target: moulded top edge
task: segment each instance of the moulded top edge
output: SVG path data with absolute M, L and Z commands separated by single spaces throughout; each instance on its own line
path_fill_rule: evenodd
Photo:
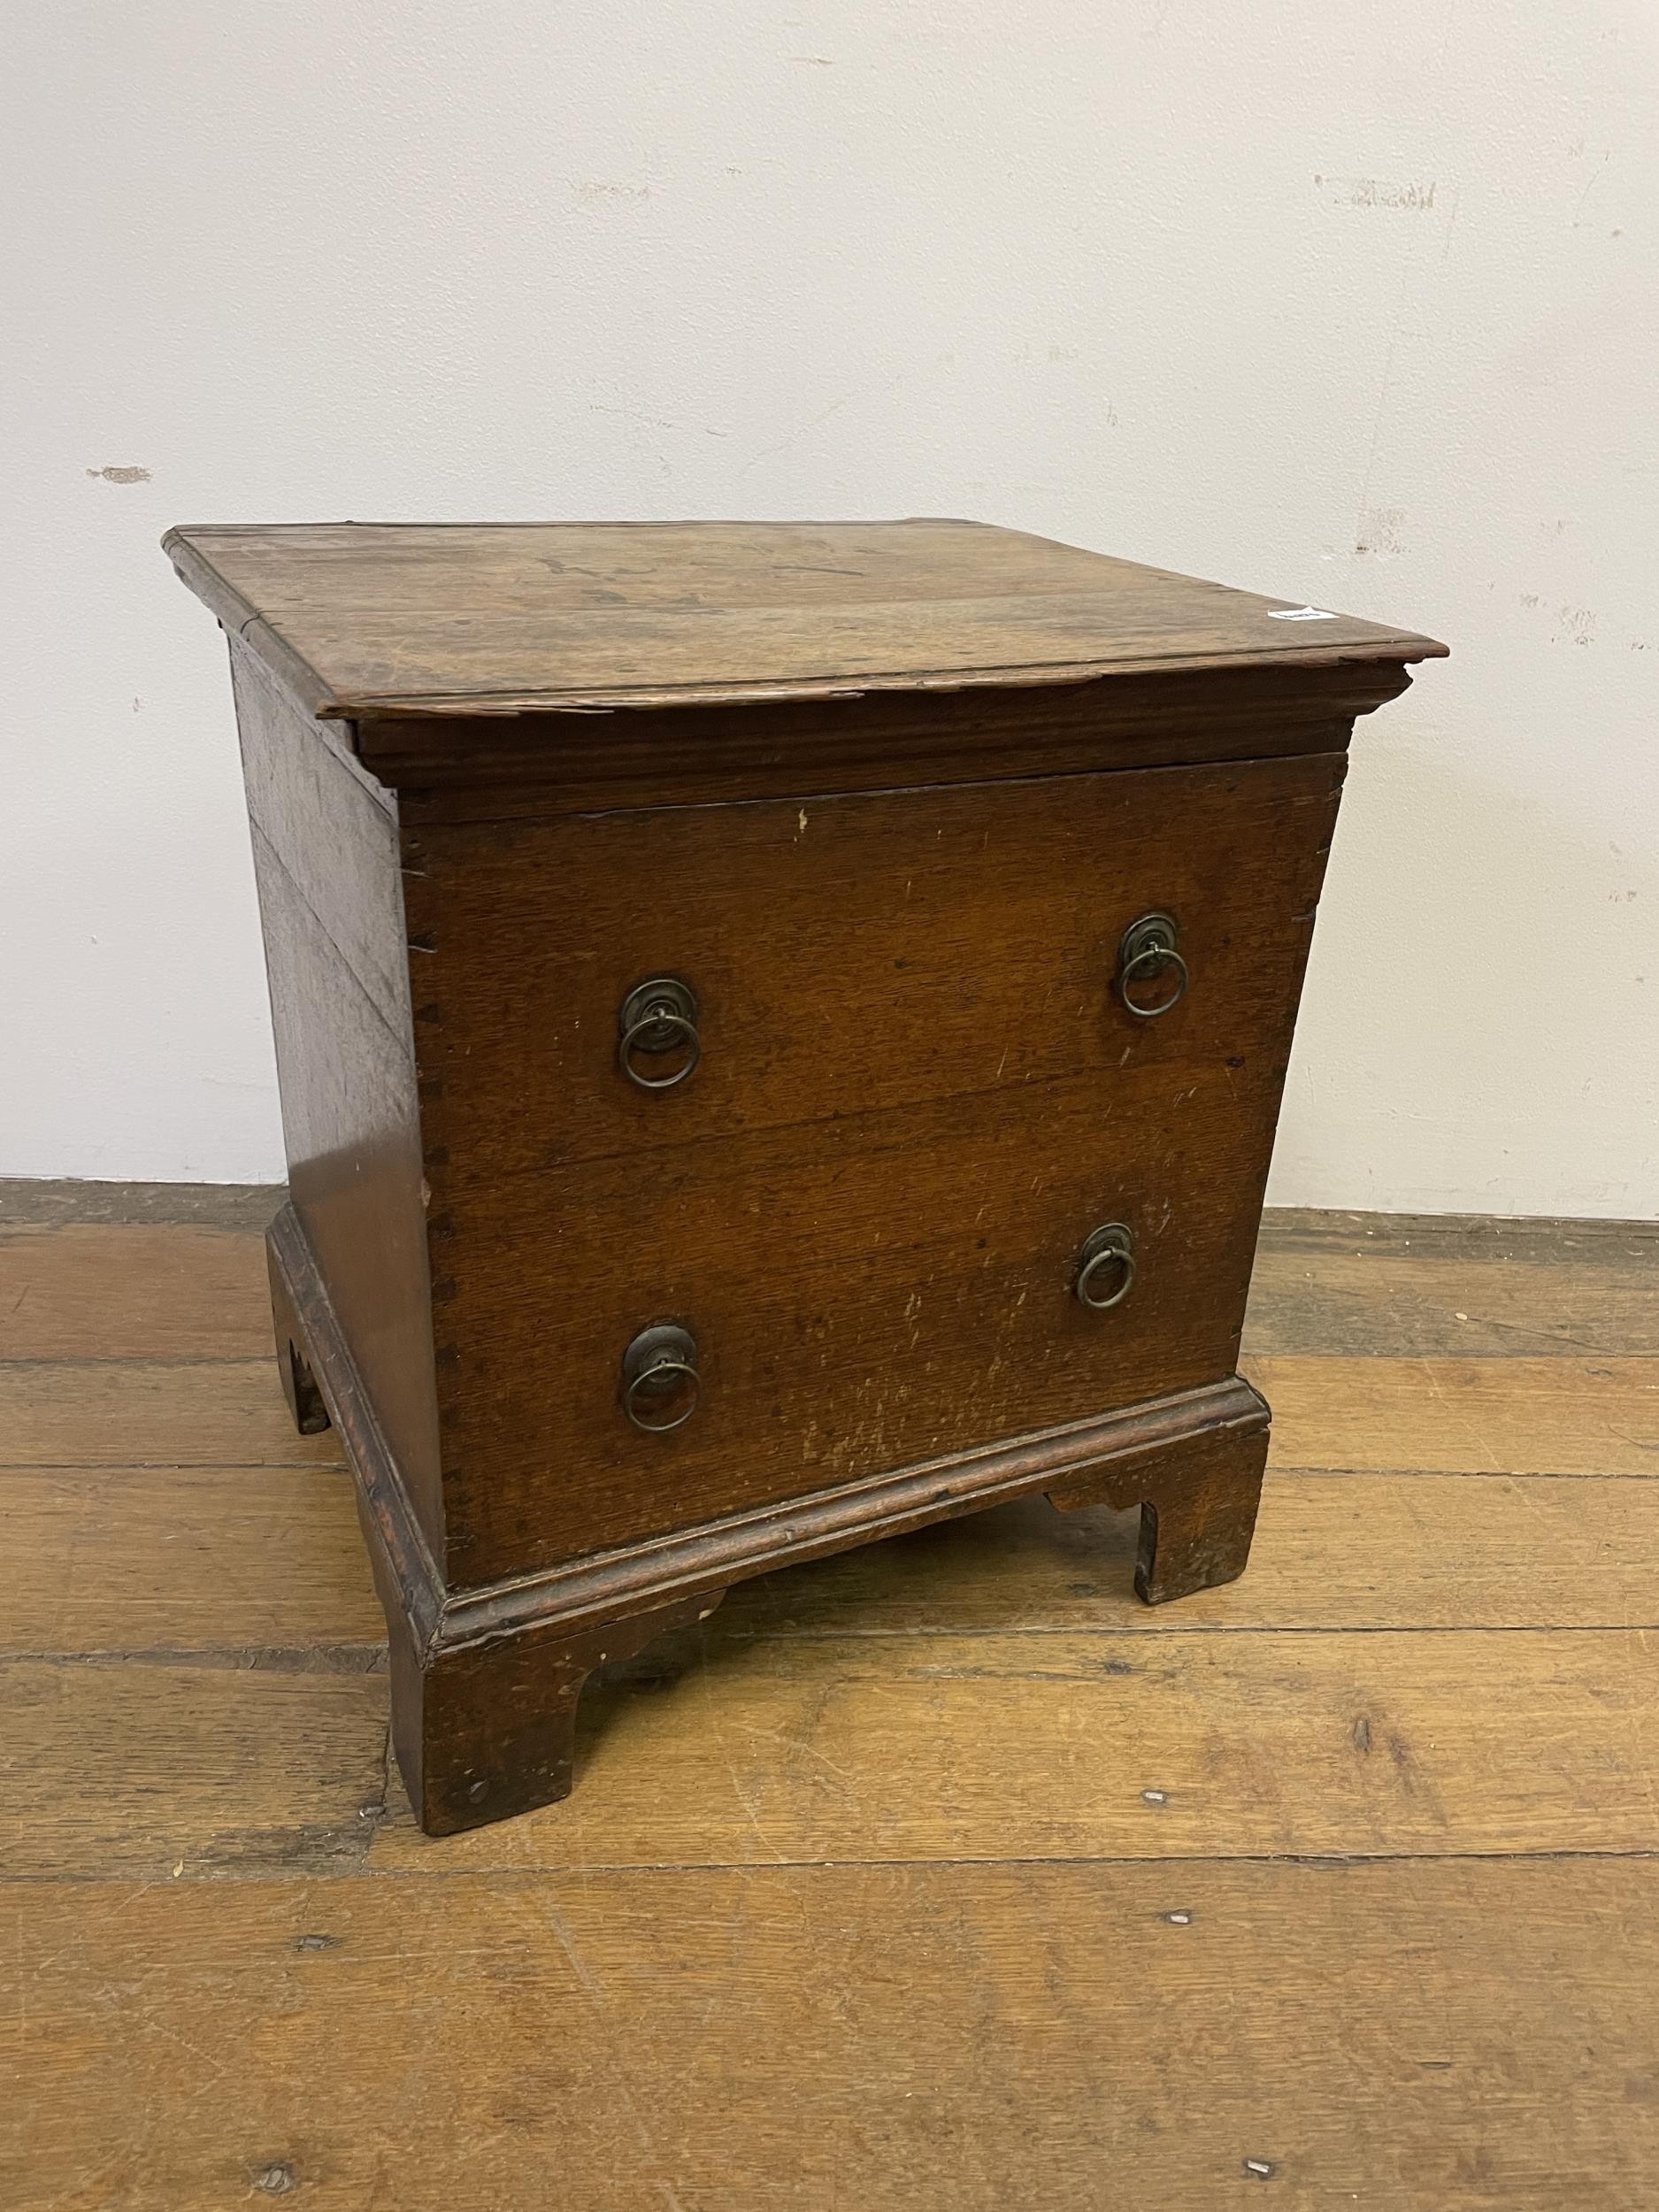
M 182 578 L 315 715 L 330 718 L 515 716 L 841 698 L 864 693 L 1084 683 L 1115 675 L 1420 660 L 1447 652 L 1436 640 L 1287 599 L 1268 597 L 987 525 L 953 519 L 845 523 L 341 524 L 189 527 L 170 531 L 163 542 Z

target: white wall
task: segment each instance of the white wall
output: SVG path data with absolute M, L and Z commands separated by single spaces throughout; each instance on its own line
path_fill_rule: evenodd
M 170 522 L 336 518 L 966 514 L 1432 631 L 1455 650 L 1360 730 L 1282 1128 L 1273 1195 L 1283 1203 L 1621 1214 L 1659 1210 L 1659 613 L 1655 608 L 1659 19 L 1648 0 L 956 0 L 955 5 L 763 0 L 60 0 L 12 14 L 7 206 L 23 211 L 1 294 L 22 326 L 8 374 L 4 815 L 0 826 L 0 1173 L 238 1180 L 281 1173 L 272 1056 L 221 641 L 156 549 Z

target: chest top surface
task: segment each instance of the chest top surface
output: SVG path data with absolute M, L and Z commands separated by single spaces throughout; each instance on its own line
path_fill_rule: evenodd
M 318 717 L 342 719 L 536 714 L 562 709 L 694 707 L 888 692 L 1082 683 L 1118 675 L 1421 660 L 1446 651 L 1435 640 L 972 521 L 918 519 L 844 523 L 356 524 L 179 527 L 163 541 L 181 577 Z

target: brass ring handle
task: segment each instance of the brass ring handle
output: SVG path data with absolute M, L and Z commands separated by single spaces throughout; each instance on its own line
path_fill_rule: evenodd
M 700 1058 L 700 1039 L 694 1022 L 663 1005 L 648 1009 L 645 1014 L 621 1034 L 618 1046 L 618 1059 L 624 1072 L 637 1087 L 648 1091 L 661 1091 L 678 1086 L 692 1074 Z M 641 1075 L 632 1058 L 633 1050 L 649 1031 L 655 1034 L 670 1026 L 684 1039 L 689 1056 L 680 1068 L 661 1078 Z
M 668 1358 L 655 1361 L 635 1376 L 625 1389 L 624 1405 L 628 1417 L 634 1426 L 644 1432 L 657 1434 L 671 1432 L 687 1421 L 697 1409 L 701 1396 L 701 1383 L 695 1366 L 689 1362 Z M 647 1381 L 655 1381 L 670 1373 L 687 1377 L 693 1386 L 689 1403 L 680 1412 L 666 1421 L 652 1421 L 642 1418 L 635 1402 L 635 1394 Z
M 657 978 L 637 986 L 627 994 L 619 1010 L 618 1058 L 620 1070 L 637 1088 L 650 1092 L 664 1091 L 686 1081 L 697 1067 L 701 1056 L 697 1000 L 688 986 L 673 978 Z M 657 1056 L 671 1051 L 682 1046 L 687 1055 L 682 1064 L 665 1075 L 652 1077 L 641 1071 L 635 1055 Z
M 1173 917 L 1158 911 L 1142 917 L 1125 931 L 1119 948 L 1118 994 L 1126 1010 L 1141 1019 L 1154 1019 L 1171 1010 L 1187 994 L 1190 972 L 1177 947 L 1179 930 Z M 1148 981 L 1169 965 L 1176 971 L 1174 988 L 1161 1000 L 1150 1005 L 1138 1002 L 1131 995 L 1131 981 L 1139 971 Z
M 659 1325 L 641 1332 L 628 1347 L 623 1360 L 622 1408 L 632 1424 L 644 1433 L 657 1434 L 669 1433 L 690 1419 L 701 1403 L 702 1381 L 696 1362 L 696 1344 L 689 1332 L 677 1326 Z M 642 1390 L 657 1390 L 664 1382 L 682 1377 L 691 1386 L 688 1402 L 680 1411 L 664 1421 L 643 1418 L 639 1397 Z
M 1137 1271 L 1133 1232 L 1125 1224 L 1111 1223 L 1094 1230 L 1082 1246 L 1074 1291 L 1079 1302 L 1091 1311 L 1108 1311 L 1123 1302 L 1133 1289 Z M 1096 1276 L 1114 1265 L 1121 1271 L 1121 1280 L 1110 1294 L 1101 1298 L 1092 1294 L 1091 1286 Z

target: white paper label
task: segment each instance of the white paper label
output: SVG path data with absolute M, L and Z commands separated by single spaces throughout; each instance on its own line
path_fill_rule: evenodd
M 1269 611 L 1269 618 L 1302 621 L 1340 618 L 1331 611 L 1318 610 L 1311 606 L 1303 606 L 1299 608 Z

